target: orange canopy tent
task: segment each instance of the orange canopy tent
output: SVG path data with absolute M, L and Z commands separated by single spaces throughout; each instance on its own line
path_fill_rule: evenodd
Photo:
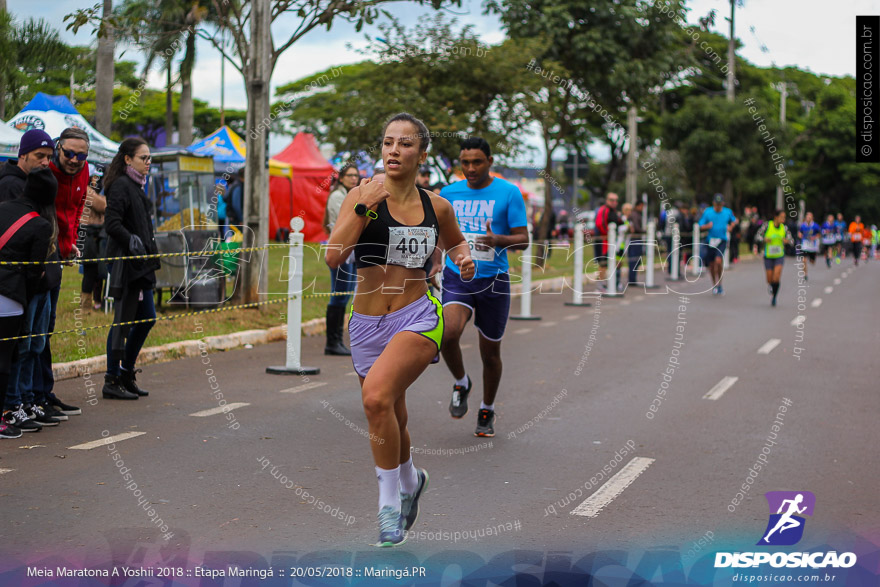
M 322 225 L 325 207 L 335 171 L 333 167 L 321 154 L 313 134 L 298 133 L 286 148 L 272 158 L 290 166 L 290 176 L 271 176 L 270 181 L 270 200 L 269 211 L 270 235 L 276 236 L 281 228 L 289 229 L 292 216 L 302 216 L 305 222 L 303 233 L 306 242 L 317 242 L 326 238 L 326 234 Z

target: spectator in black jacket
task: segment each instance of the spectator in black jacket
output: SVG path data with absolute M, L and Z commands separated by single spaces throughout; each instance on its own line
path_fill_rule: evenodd
M 153 321 L 134 325 L 110 328 L 107 344 L 107 371 L 102 397 L 114 399 L 136 399 L 149 393 L 137 386 L 135 363 L 156 318 L 152 292 L 156 282 L 155 271 L 161 267 L 158 258 L 115 261 L 110 268 L 110 293 L 115 301 L 114 323 L 152 319 Z M 108 257 L 150 255 L 159 253 L 154 237 L 149 204 L 144 189 L 151 162 L 150 150 L 146 142 L 138 137 L 123 140 L 105 175 L 105 193 L 107 200 L 105 215 L 105 230 L 109 238 L 107 251 Z
M 33 129 L 24 133 L 20 141 L 18 159 L 7 161 L 0 169 L 0 203 L 17 198 L 22 195 L 29 172 L 36 168 L 48 168 L 54 150 L 52 138 L 45 131 L 38 129 Z
M 53 240 L 54 199 L 57 192 L 57 182 L 47 166 L 39 166 L 28 175 L 22 197 L 0 204 L 0 261 L 8 261 L 45 263 Z M 0 339 L 22 335 L 28 301 L 33 298 L 44 275 L 45 264 L 28 265 L 0 265 Z M 15 438 L 21 435 L 21 428 L 38 432 L 42 426 L 32 422 L 28 414 L 23 413 L 17 403 L 14 408 L 4 412 L 0 425 L 0 438 Z M 19 346 L 19 341 L 1 341 L 0 346 L 0 406 L 6 406 L 10 374 Z

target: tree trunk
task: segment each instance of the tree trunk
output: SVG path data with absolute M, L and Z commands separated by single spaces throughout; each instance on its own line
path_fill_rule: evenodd
M 246 228 L 244 236 L 244 247 L 260 246 L 268 243 L 268 189 L 267 146 L 268 129 L 260 125 L 269 118 L 269 85 L 272 67 L 271 60 L 270 34 L 271 14 L 268 0 L 253 0 L 251 11 L 251 38 L 249 56 L 245 66 L 248 103 L 246 134 L 246 164 L 243 211 Z M 242 265 L 241 302 L 250 303 L 259 301 L 259 294 L 268 292 L 268 279 L 263 260 L 268 258 L 267 251 L 256 251 L 245 255 L 253 261 Z
M 173 114 L 173 99 L 171 75 L 171 62 L 169 61 L 166 68 L 166 105 L 165 128 L 165 147 L 173 143 L 173 127 L 174 123 Z
M 112 14 L 112 0 L 103 0 L 103 16 L 104 22 L 102 28 L 104 34 L 98 37 L 96 72 L 96 104 L 95 127 L 98 131 L 106 136 L 110 136 L 112 123 L 113 91 L 115 73 L 114 66 L 115 32 L 107 22 Z
M 545 196 L 544 209 L 537 233 L 538 237 L 536 243 L 533 243 L 533 255 L 537 257 L 539 266 L 543 268 L 545 264 L 548 254 L 547 246 L 545 245 L 549 239 L 552 228 L 550 221 L 553 214 L 553 191 L 554 187 L 551 181 L 553 169 L 552 152 L 549 142 L 545 137 L 545 152 L 546 150 L 544 176 Z
M 178 115 L 179 144 L 185 147 L 191 145 L 193 140 L 194 108 L 192 89 L 192 72 L 195 59 L 196 41 L 195 33 L 191 32 L 187 35 L 185 56 L 181 64 L 181 91 Z

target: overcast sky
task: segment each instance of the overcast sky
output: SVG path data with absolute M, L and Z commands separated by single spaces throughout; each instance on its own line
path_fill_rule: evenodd
M 746 0 L 743 8 L 736 9 L 737 36 L 744 45 L 739 55 L 758 65 L 793 65 L 819 73 L 838 76 L 854 74 L 855 52 L 855 15 L 877 13 L 880 9 L 880 2 L 868 0 L 844 0 L 828 3 L 817 0 Z M 279 61 L 272 80 L 272 88 L 335 65 L 360 61 L 364 56 L 346 48 L 346 44 L 363 45 L 363 34 L 356 33 L 353 26 L 339 21 L 330 32 L 315 30 L 286 52 Z M 17 18 L 41 17 L 60 30 L 65 42 L 80 44 L 91 43 L 90 30 L 81 30 L 76 36 L 65 30 L 64 15 L 94 4 L 94 0 L 7 0 L 8 8 Z M 219 53 L 203 40 L 198 47 L 198 65 L 194 75 L 195 96 L 217 106 L 220 102 Z M 456 15 L 461 24 L 472 24 L 486 43 L 498 43 L 503 37 L 498 17 L 482 15 L 482 1 L 463 0 L 462 8 L 448 11 L 449 16 Z M 726 35 L 730 3 L 725 0 L 689 0 L 689 22 L 693 23 L 713 9 L 717 9 L 716 29 Z M 243 83 L 237 71 L 227 66 L 226 100 L 229 107 L 244 108 L 246 103 Z M 405 22 L 413 22 L 419 15 L 432 12 L 414 4 L 395 4 L 391 9 Z M 272 29 L 279 44 L 283 33 L 295 19 L 280 19 Z M 142 61 L 142 56 L 129 48 L 121 58 Z M 151 76 L 151 86 L 162 87 L 162 76 L 156 71 Z M 768 49 L 767 54 L 761 51 L 762 42 Z
M 854 75 L 855 55 L 855 15 L 880 13 L 880 0 L 840 0 L 833 2 L 814 0 L 745 0 L 745 6 L 736 10 L 736 35 L 743 44 L 739 56 L 761 66 L 795 66 L 821 74 L 837 76 Z M 361 61 L 365 56 L 345 47 L 349 43 L 357 47 L 364 45 L 364 32 L 375 32 L 376 27 L 366 27 L 363 33 L 356 33 L 353 25 L 338 20 L 330 31 L 315 29 L 279 58 L 272 81 L 273 100 L 275 87 L 336 65 Z M 7 0 L 8 10 L 20 19 L 31 17 L 44 18 L 60 31 L 63 39 L 70 44 L 87 44 L 93 42 L 90 26 L 75 35 L 65 30 L 64 15 L 94 4 L 94 0 Z M 197 66 L 193 76 L 194 95 L 214 106 L 220 106 L 220 55 L 207 41 L 199 41 Z M 482 15 L 483 0 L 462 0 L 462 8 L 447 11 L 447 15 L 457 17 L 460 24 L 472 24 L 484 42 L 491 44 L 501 41 L 504 35 L 497 17 Z M 728 0 L 688 0 L 688 21 L 694 24 L 713 9 L 717 10 L 715 30 L 727 36 L 729 26 L 724 17 L 729 15 L 730 8 Z M 242 77 L 232 67 L 226 66 L 226 107 L 244 109 L 246 101 Z M 421 14 L 430 14 L 432 10 L 414 4 L 396 3 L 389 8 L 405 23 L 412 24 Z M 276 45 L 284 41 L 284 32 L 293 29 L 297 21 L 296 17 L 281 17 L 273 27 Z M 150 87 L 162 88 L 164 76 L 154 71 L 150 76 Z M 129 47 L 121 58 L 143 62 L 143 56 Z M 120 47 L 117 56 L 124 52 Z

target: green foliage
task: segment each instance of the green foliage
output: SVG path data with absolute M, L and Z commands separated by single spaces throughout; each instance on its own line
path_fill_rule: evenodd
M 808 201 L 808 208 L 819 214 L 843 212 L 848 219 L 859 213 L 867 223 L 880 223 L 880 164 L 856 163 L 856 109 L 854 80 L 847 78 L 840 80 L 832 80 L 826 86 L 824 82 L 815 95 L 816 103 L 806 119 L 803 132 L 793 139 L 792 157 L 795 161 L 796 179 Z
M 759 128 L 746 106 L 738 102 L 732 103 L 721 97 L 695 96 L 687 101 L 677 112 L 666 119 L 662 147 L 678 151 L 682 166 L 686 171 L 690 186 L 697 195 L 710 194 L 721 191 L 725 180 L 729 178 L 734 181 L 737 208 L 751 201 L 769 197 L 775 193 L 775 166 L 759 132 Z M 779 147 L 778 125 L 770 118 L 765 118 L 764 123 L 772 136 L 776 136 L 775 147 Z M 758 102 L 755 107 L 763 114 L 767 105 Z
M 459 139 L 466 135 L 478 135 L 487 139 L 499 153 L 512 153 L 519 145 L 517 133 L 527 124 L 526 113 L 513 98 L 527 80 L 523 55 L 514 49 L 513 43 L 492 47 L 480 43 L 468 25 L 456 32 L 455 21 L 447 22 L 439 15 L 433 19 L 423 18 L 411 32 L 396 24 L 381 26 L 382 39 L 372 39 L 367 53 L 376 55 L 379 59 L 332 69 L 280 86 L 276 94 L 283 99 L 274 105 L 273 112 L 286 114 L 283 118 L 296 122 L 287 129 L 290 133 L 305 130 L 345 151 L 371 150 L 377 156 L 382 121 L 401 111 L 408 111 L 424 121 L 432 134 L 432 152 L 453 159 L 459 154 Z

